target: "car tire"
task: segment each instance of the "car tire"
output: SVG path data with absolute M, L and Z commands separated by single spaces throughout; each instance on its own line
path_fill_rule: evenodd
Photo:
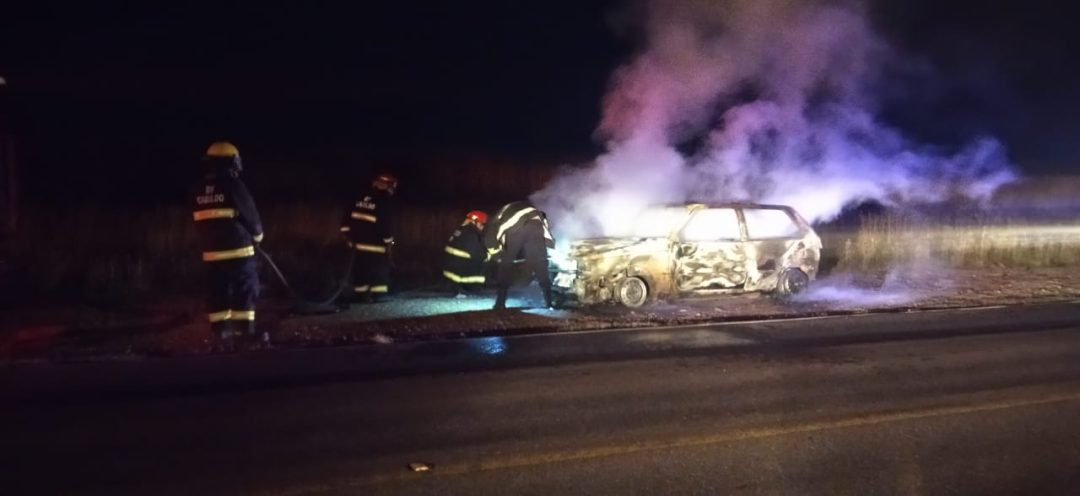
M 615 296 L 617 301 L 624 306 L 631 308 L 636 308 L 642 306 L 647 302 L 649 294 L 648 287 L 642 278 L 634 277 L 626 277 L 619 282 L 615 289 Z
M 551 304 L 552 304 L 552 308 L 556 309 L 560 309 L 565 308 L 566 304 L 566 298 L 562 294 L 557 292 L 553 292 Z
M 784 270 L 777 279 L 777 285 L 774 293 L 777 297 L 786 298 L 793 296 L 805 290 L 809 284 L 809 276 L 800 269 L 790 268 Z

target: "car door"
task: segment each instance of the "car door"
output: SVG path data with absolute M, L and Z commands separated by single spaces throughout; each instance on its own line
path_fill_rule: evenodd
M 744 246 L 745 233 L 741 223 L 738 211 L 734 208 L 703 208 L 694 212 L 678 235 L 677 262 L 677 286 L 680 291 L 690 291 L 710 289 L 731 289 L 745 285 L 747 274 L 746 254 Z
M 807 233 L 807 228 L 791 210 L 786 208 L 764 207 L 747 207 L 742 209 L 746 230 L 747 240 L 745 247 L 750 269 L 748 284 L 750 288 L 765 289 L 775 285 L 775 278 L 806 245 L 803 241 Z M 816 253 L 814 264 L 816 268 Z

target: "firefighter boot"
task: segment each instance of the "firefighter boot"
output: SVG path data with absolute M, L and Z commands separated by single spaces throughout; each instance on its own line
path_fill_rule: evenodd
M 555 307 L 551 288 L 543 288 L 543 296 L 545 304 L 545 308 L 550 309 L 554 309 Z
M 506 309 L 506 302 L 507 298 L 508 288 L 503 288 L 501 287 L 498 289 L 496 302 L 493 309 L 497 310 Z
M 270 349 L 270 342 L 269 335 L 266 331 L 260 332 L 254 332 L 254 331 L 244 335 L 243 348 L 246 351 L 254 351 Z
M 231 329 L 225 329 L 216 332 L 212 349 L 212 353 L 235 353 L 238 348 L 238 336 Z
M 240 340 L 239 347 L 244 351 L 251 351 L 265 349 L 269 343 L 269 337 L 267 332 L 257 332 L 254 321 L 250 321 L 246 323 L 244 331 L 237 333 Z
M 337 309 L 339 311 L 348 311 L 353 304 L 357 303 L 358 295 L 351 291 L 343 290 L 334 301 L 333 304 Z

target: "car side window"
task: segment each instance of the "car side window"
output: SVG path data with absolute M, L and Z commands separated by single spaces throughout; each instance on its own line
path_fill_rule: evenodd
M 635 221 L 632 236 L 637 237 L 667 237 L 686 220 L 687 214 L 685 208 L 655 208 L 646 210 L 639 215 Z
M 741 241 L 741 231 L 738 217 L 734 208 L 717 208 L 697 211 L 682 230 L 682 240 L 689 242 L 726 241 Z
M 753 240 L 790 238 L 799 237 L 801 233 L 801 229 L 788 212 L 782 209 L 752 208 L 745 208 L 743 212 L 747 225 L 748 237 Z

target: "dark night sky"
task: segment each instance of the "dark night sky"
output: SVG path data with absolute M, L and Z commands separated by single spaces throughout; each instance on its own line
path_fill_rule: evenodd
M 617 37 L 609 21 L 625 2 L 557 0 L 526 2 L 484 0 L 471 2 L 351 2 L 340 7 L 311 6 L 317 2 L 262 1 L 245 4 L 174 2 L 163 8 L 146 2 L 84 2 L 72 7 L 38 2 L 6 7 L 0 22 L 0 76 L 7 77 L 31 181 L 53 184 L 53 192 L 76 187 L 84 180 L 139 175 L 178 181 L 208 141 L 224 136 L 238 143 L 246 156 L 299 158 L 311 167 L 328 167 L 347 150 L 432 153 L 447 149 L 469 149 L 522 157 L 588 156 L 599 148 L 592 136 L 610 71 L 633 54 L 634 40 Z M 1080 32 L 1071 13 L 1049 1 L 1011 2 L 910 0 L 884 3 L 874 11 L 875 21 L 900 48 L 919 55 L 936 69 L 939 79 L 895 83 L 894 107 L 885 114 L 915 136 L 947 142 L 977 132 L 1003 137 L 1016 160 L 1030 172 L 1073 172 L 1066 167 L 1080 163 Z

